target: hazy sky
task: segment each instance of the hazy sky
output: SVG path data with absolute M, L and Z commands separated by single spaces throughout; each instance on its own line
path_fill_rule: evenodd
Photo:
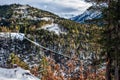
M 91 4 L 86 3 L 82 0 L 0 0 L 0 5 L 9 4 L 17 3 L 24 4 L 28 4 L 35 7 L 45 10 L 52 12 L 58 15 L 64 17 L 68 17 L 66 16 L 70 17 L 72 15 L 76 16 L 77 15 L 83 13 L 87 8 L 91 6 Z

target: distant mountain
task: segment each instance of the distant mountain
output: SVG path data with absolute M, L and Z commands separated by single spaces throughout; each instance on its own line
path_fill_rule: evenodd
M 100 9 L 100 7 L 106 7 L 106 4 L 104 3 L 98 6 L 92 6 L 89 8 L 82 14 L 72 18 L 70 19 L 79 23 L 95 23 L 92 21 L 102 18 L 102 13 Z
M 87 11 L 86 11 L 82 14 L 72 18 L 71 20 L 73 20 L 80 23 L 84 23 L 89 20 L 96 19 L 100 18 L 102 15 L 100 11 L 96 11 L 88 9 Z

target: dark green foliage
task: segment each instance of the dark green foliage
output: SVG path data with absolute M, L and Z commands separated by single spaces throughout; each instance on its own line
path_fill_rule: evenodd
M 0 17 L 9 18 L 12 16 L 13 11 L 10 6 L 6 5 L 2 6 L 0 6 Z
M 120 23 L 119 21 L 120 19 L 119 15 L 120 17 L 119 11 L 120 13 L 120 2 L 116 0 L 107 0 L 109 1 L 104 0 L 107 4 L 108 2 L 108 7 L 104 8 L 103 11 L 103 19 L 105 23 L 104 28 L 102 33 L 101 44 L 102 44 L 104 53 L 106 53 L 107 57 L 106 55 L 107 63 L 106 76 L 106 80 L 111 80 L 112 78 L 113 77 L 114 77 L 115 80 L 119 80 L 119 75 L 120 65 L 120 61 L 119 63 L 120 59 L 120 34 L 119 36 L 120 32 Z M 95 0 L 95 2 L 102 2 L 102 0 L 97 1 Z M 112 76 L 110 75 L 114 75 Z

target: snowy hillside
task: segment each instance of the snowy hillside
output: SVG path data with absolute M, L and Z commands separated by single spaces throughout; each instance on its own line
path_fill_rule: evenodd
M 0 32 L 0 37 L 4 37 L 8 38 L 9 37 L 10 38 L 11 36 L 11 39 L 16 39 L 23 40 L 25 35 L 22 33 L 17 33 L 11 32 L 13 33 L 6 32 L 8 33 L 4 32 Z
M 107 7 L 107 4 L 106 3 L 102 3 L 96 6 L 94 6 L 94 5 L 88 8 L 84 13 L 70 19 L 80 23 L 86 23 L 86 21 L 88 21 L 101 18 L 102 17 L 102 13 L 100 9 L 101 8 Z
M 0 68 L 0 80 L 39 80 L 39 79 L 32 75 L 30 72 L 19 67 L 18 68 L 8 69 L 4 68 Z
M 80 23 L 83 23 L 88 20 L 97 19 L 101 17 L 102 15 L 102 13 L 100 11 L 88 10 L 86 11 L 82 14 L 72 18 L 71 20 L 73 20 Z
M 53 32 L 58 35 L 62 33 L 66 34 L 65 33 L 67 32 L 61 30 L 59 25 L 54 23 L 50 23 L 52 24 L 46 24 L 44 27 L 43 25 L 41 29 L 43 29 L 47 30 L 51 32 Z

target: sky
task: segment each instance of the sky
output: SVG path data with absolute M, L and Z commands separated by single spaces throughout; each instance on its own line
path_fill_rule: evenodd
M 9 4 L 17 3 L 22 4 L 29 4 L 30 6 L 37 7 L 37 8 L 52 12 L 53 13 L 65 18 L 69 18 L 75 16 L 76 16 L 83 13 L 87 8 L 91 6 L 91 4 L 89 3 L 87 3 L 82 0 L 0 0 L 0 5 Z

